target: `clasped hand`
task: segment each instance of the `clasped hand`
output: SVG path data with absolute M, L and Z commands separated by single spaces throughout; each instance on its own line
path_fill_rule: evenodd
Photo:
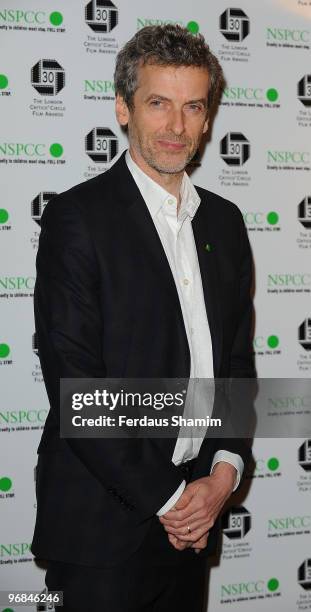
M 168 534 L 168 538 L 171 544 L 178 550 L 183 550 L 191 546 L 198 553 L 207 546 L 208 535 L 209 531 L 213 526 L 224 504 L 231 494 L 235 485 L 237 473 L 235 467 L 227 463 L 221 462 L 215 466 L 212 476 L 200 478 L 188 484 L 183 493 L 174 507 L 159 519 Z

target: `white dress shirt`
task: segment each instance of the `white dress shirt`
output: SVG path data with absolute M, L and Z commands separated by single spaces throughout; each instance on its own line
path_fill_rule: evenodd
M 126 156 L 126 163 L 146 204 L 160 239 L 174 278 L 179 299 L 189 346 L 191 363 L 190 378 L 206 379 L 207 385 L 214 378 L 212 346 L 210 331 L 205 305 L 200 270 L 192 227 L 192 220 L 200 204 L 200 198 L 188 175 L 184 172 L 180 192 L 180 207 L 177 215 L 177 199 L 144 173 L 133 160 L 128 150 Z M 178 436 L 171 461 L 176 465 L 185 462 L 197 457 L 204 437 L 182 437 Z M 242 458 L 237 454 L 222 450 L 215 452 L 211 468 L 211 473 L 216 463 L 224 461 L 233 465 L 238 472 L 234 491 L 239 484 L 244 465 Z M 186 486 L 187 482 L 183 481 L 175 492 L 157 513 L 160 517 L 174 506 Z M 208 389 L 211 406 L 213 402 L 214 387 L 209 384 Z

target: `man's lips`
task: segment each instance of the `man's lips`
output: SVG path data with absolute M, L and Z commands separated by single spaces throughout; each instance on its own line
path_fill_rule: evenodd
M 160 146 L 170 150 L 176 151 L 180 151 L 183 150 L 186 145 L 184 144 L 186 143 L 174 142 L 167 140 L 162 139 L 158 139 L 157 141 L 160 145 Z

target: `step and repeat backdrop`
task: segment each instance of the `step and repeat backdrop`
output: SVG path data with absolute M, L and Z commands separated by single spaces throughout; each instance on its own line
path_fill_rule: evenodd
M 37 567 L 29 550 L 36 511 L 35 486 L 36 451 L 48 408 L 37 351 L 32 303 L 41 215 L 51 196 L 109 169 L 128 144 L 115 119 L 113 77 L 115 58 L 120 48 L 138 29 L 151 24 L 180 23 L 194 35 L 202 33 L 223 65 L 227 85 L 208 142 L 192 175 L 193 181 L 235 202 L 243 213 L 256 262 L 256 325 L 254 341 L 258 373 L 263 378 L 310 378 L 311 368 L 311 67 L 311 0 L 252 0 L 208 2 L 199 0 L 193 3 L 159 0 L 156 4 L 143 0 L 69 0 L 55 3 L 48 0 L 0 0 L 0 34 L 2 42 L 0 69 L 0 108 L 1 114 L 0 159 L 1 183 L 0 222 L 1 267 L 0 274 L 0 369 L 1 385 L 0 432 L 0 589 L 44 589 L 44 571 Z M 209 610 L 293 612 L 311 609 L 311 440 L 302 438 L 276 439 L 256 439 L 254 446 L 255 465 L 246 477 L 242 490 L 236 494 L 233 507 L 223 518 L 222 553 L 210 576 Z M 296 393 L 270 397 L 275 415 L 311 413 L 311 394 Z M 15 612 L 14 607 L 0 605 L 0 612 Z M 35 605 L 24 610 L 37 610 Z

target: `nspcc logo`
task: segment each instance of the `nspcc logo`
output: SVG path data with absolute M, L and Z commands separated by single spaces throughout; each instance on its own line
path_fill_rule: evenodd
M 57 194 L 56 192 L 41 192 L 31 201 L 31 217 L 40 227 L 41 223 L 41 217 L 44 209 L 49 200 Z
M 53 143 L 50 145 L 43 143 L 23 142 L 25 143 L 15 142 L 0 142 L 0 155 L 5 156 L 0 159 L 2 163 L 15 163 L 13 158 L 26 159 L 30 165 L 37 163 L 43 164 L 48 163 L 50 164 L 55 162 L 47 157 L 49 155 L 53 158 L 61 158 L 64 152 L 63 146 L 59 143 Z M 65 163 L 65 160 L 58 160 L 58 163 Z M 47 160 L 43 158 L 47 158 Z
M 304 560 L 304 564 L 303 562 L 298 569 L 298 582 L 303 589 L 307 590 L 311 590 L 311 558 Z
M 221 104 L 226 104 L 227 100 L 230 101 L 231 105 L 254 107 L 254 106 L 258 108 L 270 106 L 270 103 L 274 104 L 279 99 L 279 92 L 273 87 L 268 88 L 256 87 L 234 86 L 232 85 L 223 89 Z
M 222 525 L 223 533 L 230 539 L 239 539 L 244 537 L 249 531 L 251 527 L 251 514 L 245 507 L 241 506 L 239 507 L 232 507 L 229 511 L 224 514 L 222 521 Z
M 244 164 L 249 158 L 250 154 L 250 144 L 246 137 L 242 133 L 236 132 L 230 132 L 225 135 L 222 139 L 220 143 L 220 154 L 222 158 L 228 165 L 235 166 L 240 166 Z
M 301 324 L 299 327 L 298 336 L 299 342 L 304 349 L 310 352 L 311 348 L 311 318 L 306 318 Z
M 306 471 L 311 471 L 311 440 L 307 440 L 299 447 L 298 452 L 298 462 L 301 467 Z
M 109 0 L 92 0 L 85 6 L 85 21 L 93 31 L 98 32 L 104 33 L 108 33 L 115 28 L 118 23 L 118 10 L 116 6 Z
M 311 106 L 311 74 L 307 75 L 305 75 L 298 83 L 297 89 L 298 93 L 298 98 L 304 106 Z
M 250 29 L 250 22 L 248 17 L 242 9 L 229 8 L 221 14 L 220 19 L 220 30 L 224 37 L 229 41 L 240 42 L 244 40 L 249 33 Z
M 108 163 L 118 154 L 118 140 L 116 136 L 109 128 L 102 127 L 96 127 L 85 137 L 85 149 L 87 154 L 94 162 L 101 163 Z
M 298 208 L 298 219 L 303 226 L 303 227 L 307 229 L 311 229 L 311 196 L 307 196 L 299 203 Z
M 65 73 L 63 68 L 56 60 L 48 59 L 41 59 L 31 68 L 31 82 L 34 88 L 42 95 L 56 95 L 62 90 L 65 84 Z
M 261 599 L 265 597 L 280 596 L 281 593 L 279 589 L 280 584 L 278 579 L 274 577 L 267 580 L 262 579 L 250 581 L 242 581 L 237 583 L 221 584 L 221 603 L 231 603 L 237 601 L 239 602 L 248 600 Z
M 14 24 L 24 30 L 25 26 L 29 26 L 29 31 L 37 31 L 40 27 L 40 31 L 46 31 L 43 26 L 51 26 L 58 28 L 63 22 L 63 15 L 58 11 L 54 11 L 49 14 L 41 10 L 23 10 L 8 8 L 1 8 L 0 13 L 0 25 L 5 24 Z M 48 31 L 52 31 L 52 28 L 48 27 Z
M 27 410 L 29 411 L 22 410 L 0 411 L 0 427 L 6 425 L 11 425 L 15 426 L 22 425 L 26 425 L 30 424 L 35 426 L 39 424 L 43 424 L 45 421 L 49 410 L 43 409 L 39 410 Z M 23 427 L 23 431 L 27 429 L 26 427 Z

